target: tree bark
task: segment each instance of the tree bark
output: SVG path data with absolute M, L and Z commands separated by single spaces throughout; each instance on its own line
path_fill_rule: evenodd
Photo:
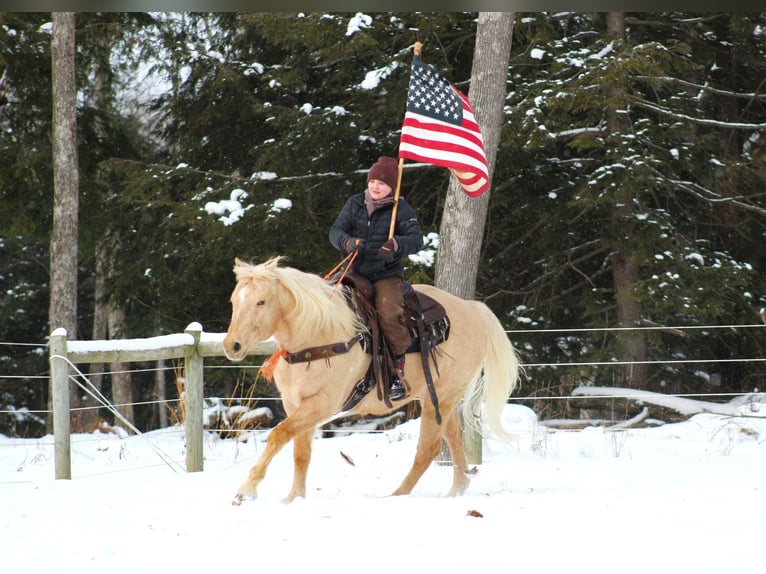
M 77 276 L 78 242 L 79 179 L 76 140 L 75 36 L 75 13 L 53 13 L 52 51 L 53 125 L 53 166 L 54 188 L 53 221 L 50 249 L 50 271 L 51 287 L 49 317 L 51 330 L 61 327 L 66 328 L 68 338 L 73 339 L 77 337 Z
M 113 402 L 118 412 L 127 420 L 132 424 L 135 424 L 133 403 L 132 380 L 131 374 L 129 370 L 130 364 L 125 362 L 114 362 L 110 364 L 112 387 L 112 396 Z M 125 326 L 125 314 L 123 310 L 116 306 L 110 306 L 108 321 L 110 339 L 121 338 L 124 336 Z M 123 425 L 119 420 L 115 420 L 115 425 Z M 125 429 L 130 432 L 129 428 Z
M 107 260 L 107 252 L 105 248 L 105 242 L 101 241 L 96 248 L 96 262 L 94 284 L 94 309 L 92 331 L 92 340 L 106 340 L 108 335 L 108 307 L 105 302 L 106 296 L 106 271 L 108 267 Z M 91 365 L 90 372 L 90 382 L 100 392 L 102 391 L 105 366 L 103 363 L 96 363 Z M 96 409 L 91 409 L 83 419 L 83 423 L 92 429 L 98 421 L 100 411 Z
M 105 239 L 96 242 L 95 251 L 94 310 L 93 319 L 92 340 L 105 340 L 108 336 L 108 321 L 111 304 L 107 297 L 108 275 L 110 271 L 109 259 L 117 256 L 111 248 L 112 241 Z M 104 115 L 112 110 L 112 80 L 113 76 L 108 57 L 94 58 L 93 87 L 93 107 L 102 112 L 102 116 L 97 114 L 94 128 L 99 137 L 105 141 L 109 139 L 108 131 L 102 119 Z M 100 53 L 111 54 L 111 46 L 116 44 L 117 35 L 107 32 L 94 35 L 93 40 Z M 91 365 L 90 383 L 100 392 L 103 385 L 103 375 L 105 366 L 102 362 Z M 83 412 L 83 424 L 88 428 L 93 428 L 97 423 L 99 413 L 96 408 Z M 110 237 L 108 229 L 103 236 Z
M 469 95 L 475 116 L 481 130 L 491 181 L 503 122 L 503 105 L 507 90 L 507 82 L 514 18 L 514 12 L 479 12 Z M 487 191 L 478 198 L 471 198 L 464 192 L 453 175 L 449 185 L 440 230 L 440 235 L 435 274 L 435 286 L 465 299 L 474 299 L 481 250 L 491 190 Z M 464 440 L 468 462 L 472 464 L 481 464 L 481 435 L 477 433 L 467 433 Z M 449 460 L 448 453 L 443 443 L 440 459 Z
M 514 19 L 514 12 L 479 12 L 469 97 L 478 123 L 481 129 L 491 180 L 503 121 L 503 105 L 507 90 L 507 80 Z M 472 299 L 475 295 L 478 270 L 491 189 L 477 198 L 471 198 L 465 194 L 453 175 L 449 184 L 442 218 L 435 273 L 435 285 L 441 289 L 466 299 Z
M 64 327 L 70 340 L 77 338 L 77 294 L 79 183 L 78 160 L 76 141 L 75 26 L 75 14 L 71 12 L 54 13 L 51 43 L 53 108 L 52 113 L 52 140 L 54 189 L 52 230 L 50 244 L 50 285 L 49 326 L 51 331 Z M 70 394 L 72 407 L 78 406 L 81 393 L 75 389 Z M 77 418 L 73 422 L 73 430 L 78 430 Z

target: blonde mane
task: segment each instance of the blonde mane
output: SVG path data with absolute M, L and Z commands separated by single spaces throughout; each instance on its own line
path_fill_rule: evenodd
M 295 304 L 287 318 L 293 319 L 300 316 L 300 328 L 311 333 L 333 333 L 342 338 L 349 338 L 358 332 L 367 330 L 357 315 L 348 304 L 343 291 L 336 290 L 333 285 L 318 276 L 288 267 L 279 267 L 280 255 L 260 264 L 254 265 L 237 260 L 234 270 L 237 281 L 247 279 L 277 283 L 290 293 Z

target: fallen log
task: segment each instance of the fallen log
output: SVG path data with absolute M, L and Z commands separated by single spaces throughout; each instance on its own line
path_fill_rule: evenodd
M 634 389 L 611 387 L 602 387 L 582 386 L 574 389 L 567 400 L 569 409 L 578 409 L 580 413 L 579 418 L 623 419 L 627 419 L 638 416 L 644 408 L 648 409 L 647 416 L 667 422 L 678 422 L 683 421 L 696 414 L 707 413 L 735 416 L 746 416 L 750 404 L 763 402 L 763 393 L 750 393 L 738 396 L 726 403 L 717 403 Z
M 586 418 L 574 419 L 555 419 L 541 420 L 540 424 L 547 429 L 552 430 L 581 430 L 585 428 L 597 426 L 602 427 L 608 430 L 622 430 L 647 426 L 657 426 L 660 422 L 649 418 L 649 409 L 645 406 L 638 414 L 627 420 L 597 419 Z

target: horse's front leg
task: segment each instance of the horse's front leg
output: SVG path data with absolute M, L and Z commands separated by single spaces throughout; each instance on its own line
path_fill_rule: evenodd
M 296 463 L 293 488 L 287 500 L 291 500 L 297 496 L 305 495 L 305 476 L 310 458 L 310 438 L 315 428 L 327 415 L 321 405 L 322 401 L 315 397 L 300 404 L 298 408 L 274 428 L 269 435 L 265 449 L 256 463 L 250 471 L 248 477 L 240 487 L 234 499 L 231 504 L 238 506 L 247 498 L 256 498 L 258 486 L 265 476 L 268 466 L 279 451 L 291 440 L 296 439 L 295 453 Z
M 288 495 L 283 501 L 289 503 L 298 497 L 305 498 L 306 494 L 306 483 L 308 467 L 311 459 L 314 429 L 297 435 L 293 438 L 294 448 L 294 466 L 293 485 Z

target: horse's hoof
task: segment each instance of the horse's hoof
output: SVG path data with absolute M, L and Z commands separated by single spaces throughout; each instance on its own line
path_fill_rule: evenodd
M 232 501 L 232 506 L 238 506 L 242 505 L 245 500 L 254 500 L 258 497 L 255 495 L 245 494 L 241 492 L 238 492 Z

